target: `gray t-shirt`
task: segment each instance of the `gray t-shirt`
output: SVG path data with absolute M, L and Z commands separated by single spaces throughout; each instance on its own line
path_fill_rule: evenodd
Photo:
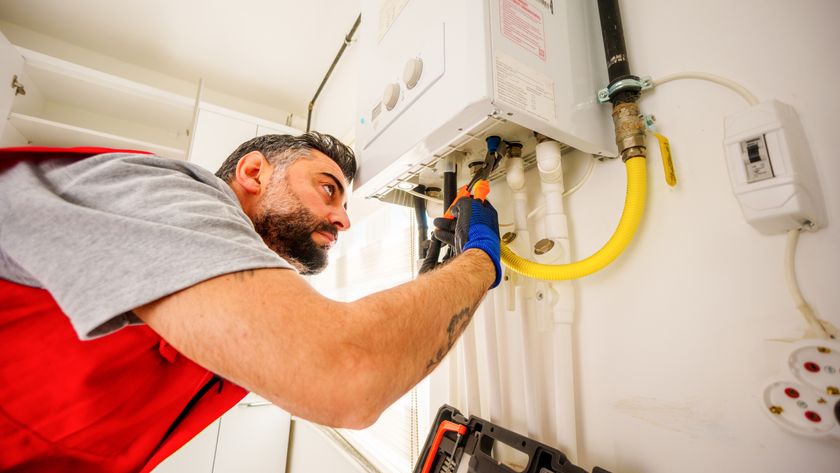
M 0 173 L 0 278 L 48 290 L 65 313 L 81 339 L 95 338 L 140 321 L 130 310 L 218 275 L 254 268 L 291 268 L 290 264 L 269 249 L 258 235 L 229 186 L 211 173 L 197 165 L 148 155 L 113 153 L 82 159 L 55 159 L 37 162 L 20 162 Z

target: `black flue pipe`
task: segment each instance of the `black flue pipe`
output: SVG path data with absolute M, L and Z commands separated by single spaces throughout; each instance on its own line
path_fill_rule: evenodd
M 444 174 L 443 195 L 444 211 L 448 210 L 455 198 L 457 191 L 456 172 L 445 171 Z
M 418 238 L 418 258 L 423 259 L 426 257 L 427 245 L 424 245 L 428 238 L 428 226 L 426 214 L 426 200 L 420 197 L 414 196 L 414 204 L 415 218 L 417 226 Z M 424 185 L 419 185 L 413 189 L 414 191 L 425 195 L 426 188 Z
M 624 37 L 618 0 L 598 0 L 598 9 L 605 52 L 610 86 L 623 79 L 633 79 L 638 81 L 638 77 L 631 74 Z M 614 105 L 638 100 L 641 86 L 621 90 L 611 95 L 610 100 Z
M 455 199 L 457 192 L 457 173 L 454 171 L 444 171 L 444 177 L 443 194 L 444 212 L 450 208 Z M 454 256 L 453 250 L 447 246 L 447 252 L 444 261 Z

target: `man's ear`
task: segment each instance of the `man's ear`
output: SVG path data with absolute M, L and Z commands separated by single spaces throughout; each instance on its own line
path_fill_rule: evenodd
M 234 179 L 244 191 L 250 194 L 259 194 L 264 191 L 270 175 L 270 165 L 264 155 L 258 151 L 253 151 L 241 157 L 237 165 Z

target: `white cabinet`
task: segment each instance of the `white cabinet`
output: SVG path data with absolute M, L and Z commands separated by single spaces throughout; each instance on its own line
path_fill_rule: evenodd
M 214 172 L 227 156 L 246 140 L 267 133 L 282 133 L 299 134 L 299 130 L 204 102 L 200 103 L 196 115 L 196 99 L 180 95 L 13 45 L 0 33 L 0 147 L 29 145 L 68 147 L 73 146 L 95 146 L 149 151 L 164 157 L 186 160 L 188 147 L 191 160 Z M 15 76 L 25 89 L 25 95 L 16 95 L 11 85 Z
M 196 117 L 195 134 L 191 147 L 188 160 L 205 168 L 212 172 L 216 172 L 225 159 L 243 142 L 256 136 L 258 126 L 253 121 L 231 116 L 204 108 L 201 108 Z
M 285 471 L 289 440 L 291 418 L 289 414 L 256 395 L 251 393 L 216 421 L 154 469 L 154 473 L 280 473 Z
M 257 132 L 257 136 L 262 136 L 268 134 L 285 134 L 298 135 L 302 133 L 302 131 L 291 127 L 280 125 L 258 125 Z
M 0 35 L 0 115 L 3 119 L 0 123 L 0 146 L 18 146 L 25 145 L 26 141 L 17 130 L 10 126 L 4 126 L 6 122 L 5 118 L 9 115 L 13 103 L 17 95 L 24 92 L 26 88 L 18 90 L 16 85 L 23 82 L 23 60 L 17 50 L 4 36 Z
M 158 465 L 152 472 L 156 473 L 213 473 L 214 461 L 220 425 L 220 421 L 216 420 L 190 441 Z
M 195 132 L 188 157 L 189 161 L 198 164 L 212 172 L 216 172 L 225 159 L 244 142 L 254 137 L 269 134 L 289 134 L 296 135 L 301 134 L 300 130 L 262 120 L 257 118 L 221 108 L 208 104 L 200 103 L 195 125 Z
M 11 108 L 16 92 L 12 82 L 23 73 L 23 60 L 15 48 L 4 36 L 0 35 L 0 87 L 0 116 L 7 116 Z
M 245 399 L 225 414 L 220 420 L 220 430 L 217 450 L 215 458 L 214 473 L 237 473 L 242 472 L 263 473 L 277 473 L 285 471 L 289 440 L 291 418 L 289 414 L 254 394 L 249 394 Z
M 0 96 L 0 146 L 27 144 L 45 146 L 95 146 L 144 150 L 175 159 L 185 159 L 193 115 L 195 100 L 27 49 L 13 46 L 0 34 L 0 73 L 3 87 Z M 15 95 L 10 85 L 15 74 L 26 91 L 25 95 Z

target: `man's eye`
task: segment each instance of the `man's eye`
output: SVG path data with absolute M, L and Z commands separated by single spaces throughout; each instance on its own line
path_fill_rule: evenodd
M 331 198 L 335 193 L 336 189 L 334 185 L 328 184 L 323 184 L 322 187 L 327 193 Z

